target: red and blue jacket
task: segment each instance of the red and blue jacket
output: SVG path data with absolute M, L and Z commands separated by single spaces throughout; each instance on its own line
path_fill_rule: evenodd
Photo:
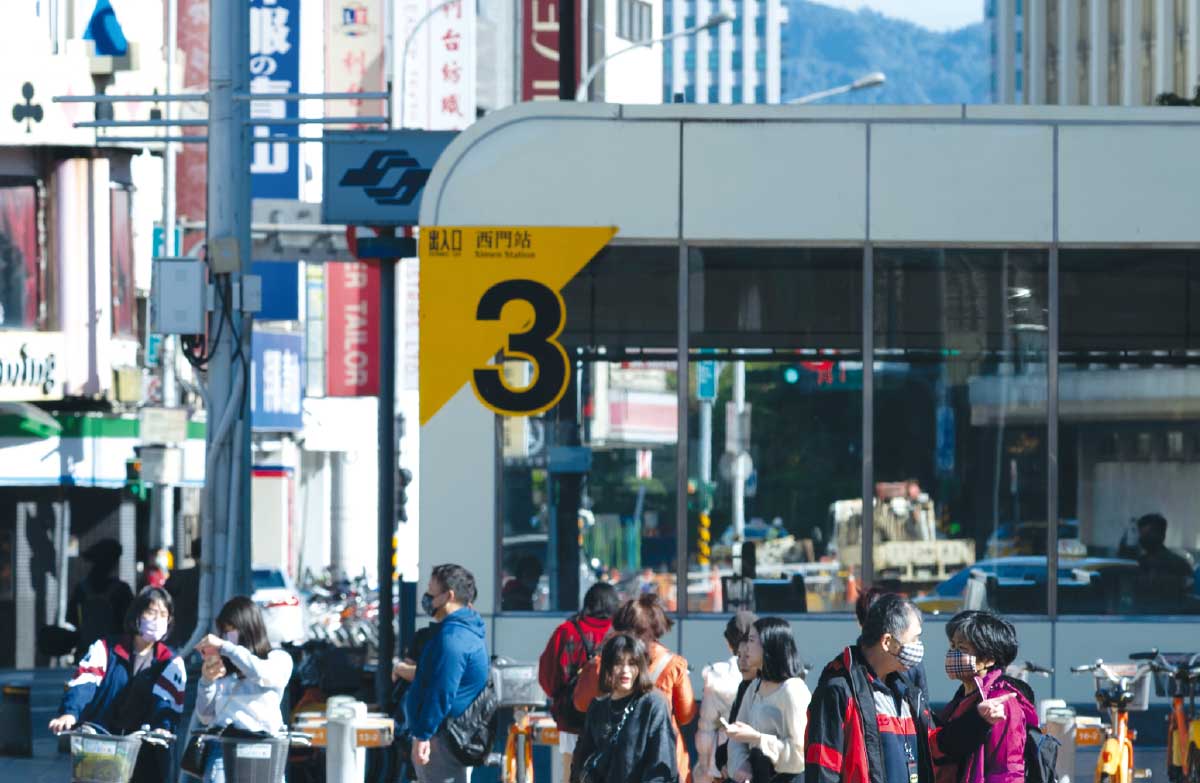
M 122 734 L 137 730 L 143 725 L 175 732 L 183 710 L 186 673 L 182 660 L 167 645 L 156 643 L 151 654 L 152 662 L 137 673 L 133 673 L 132 639 L 129 635 L 98 640 L 91 645 L 80 663 L 64 697 L 58 715 L 73 715 L 77 721 L 97 724 L 113 734 Z

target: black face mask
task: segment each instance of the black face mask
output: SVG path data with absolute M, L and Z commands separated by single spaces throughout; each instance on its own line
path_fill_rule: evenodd
M 436 611 L 433 604 L 436 597 L 428 593 L 422 594 L 421 603 L 421 608 L 423 613 L 428 616 L 433 617 Z

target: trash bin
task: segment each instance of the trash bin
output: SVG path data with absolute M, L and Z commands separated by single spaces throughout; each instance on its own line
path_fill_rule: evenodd
M 288 737 L 273 737 L 237 738 L 221 736 L 213 738 L 219 742 L 223 758 L 225 780 L 229 783 L 283 783 L 290 744 Z
M 2 683 L 0 687 L 0 755 L 32 757 L 32 739 L 30 697 L 31 688 L 28 684 L 12 683 Z

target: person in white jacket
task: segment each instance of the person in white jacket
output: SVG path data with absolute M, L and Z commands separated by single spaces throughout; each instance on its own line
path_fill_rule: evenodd
M 731 709 L 744 677 L 738 666 L 738 648 L 747 638 L 756 619 L 753 613 L 739 610 L 727 623 L 723 635 L 732 654 L 731 658 L 710 664 L 702 670 L 703 694 L 695 741 L 698 757 L 693 772 L 693 783 L 709 783 L 723 779 L 716 756 L 717 748 L 726 741 L 721 719 L 732 720 Z
M 752 685 L 740 704 L 737 720 L 725 727 L 730 740 L 728 766 L 730 777 L 737 783 L 781 783 L 802 780 L 805 763 L 804 737 L 811 694 L 803 678 L 804 672 L 789 622 L 779 618 L 769 617 L 756 621 L 743 648 L 751 657 L 761 649 L 762 663 L 758 681 Z
M 220 635 L 209 634 L 196 647 L 204 659 L 195 710 L 197 719 L 209 728 L 233 727 L 248 731 L 277 733 L 285 727 L 281 709 L 281 699 L 291 677 L 293 663 L 290 655 L 282 650 L 272 650 L 260 609 L 248 596 L 236 596 L 225 604 L 215 622 Z M 225 783 L 222 753 L 210 752 L 206 761 L 205 782 L 210 783 Z

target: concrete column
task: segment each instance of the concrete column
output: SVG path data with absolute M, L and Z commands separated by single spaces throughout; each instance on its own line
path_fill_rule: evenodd
M 1014 29 L 1015 13 L 1014 0 L 995 0 L 994 33 L 996 47 L 993 64 L 995 73 L 994 94 L 995 103 L 1010 104 L 1014 102 L 1014 77 L 1015 69 L 1014 62 L 1015 52 Z
M 764 98 L 766 103 L 779 103 L 781 99 L 781 53 L 782 39 L 781 22 L 784 11 L 781 0 L 764 0 L 760 4 L 760 8 L 765 17 L 765 39 L 763 43 L 765 49 Z
M 714 38 L 713 31 L 707 30 L 699 33 L 692 37 L 695 48 L 695 66 L 694 73 L 695 95 L 695 103 L 709 103 L 708 92 L 713 82 L 714 75 L 708 68 L 709 53 L 714 48 Z M 706 0 L 695 0 L 695 24 L 700 24 L 715 12 L 714 4 Z
M 1198 85 L 1200 85 L 1200 0 L 1186 0 L 1185 7 L 1187 16 L 1186 25 L 1187 34 L 1185 72 L 1186 84 L 1182 86 L 1186 91 L 1185 96 L 1194 95 Z
M 1026 103 L 1033 105 L 1046 104 L 1046 54 L 1047 50 L 1046 31 L 1046 0 L 1025 0 L 1025 14 L 1027 29 L 1026 51 L 1028 52 L 1028 64 L 1025 89 Z
M 1121 96 L 1122 104 L 1126 106 L 1134 106 L 1143 104 L 1141 71 L 1142 55 L 1142 27 L 1143 21 L 1141 0 L 1121 0 L 1122 42 L 1122 75 Z
M 1059 7 L 1058 83 L 1059 95 L 1059 103 L 1063 105 L 1073 105 L 1079 102 L 1078 86 L 1079 82 L 1079 60 L 1078 55 L 1079 31 L 1078 0 L 1060 0 Z
M 352 543 L 350 539 L 346 471 L 347 454 L 343 452 L 330 452 L 330 498 L 331 504 L 330 533 L 330 564 L 336 578 L 346 574 L 350 547 Z
M 1109 93 L 1109 60 L 1110 54 L 1108 0 L 1091 0 L 1089 7 L 1090 22 L 1089 27 L 1090 48 L 1089 57 L 1089 104 L 1098 106 L 1107 104 Z
M 1155 60 L 1153 64 L 1154 74 L 1154 89 L 1155 95 L 1176 90 L 1175 79 L 1176 29 L 1175 6 L 1174 0 L 1155 0 Z

